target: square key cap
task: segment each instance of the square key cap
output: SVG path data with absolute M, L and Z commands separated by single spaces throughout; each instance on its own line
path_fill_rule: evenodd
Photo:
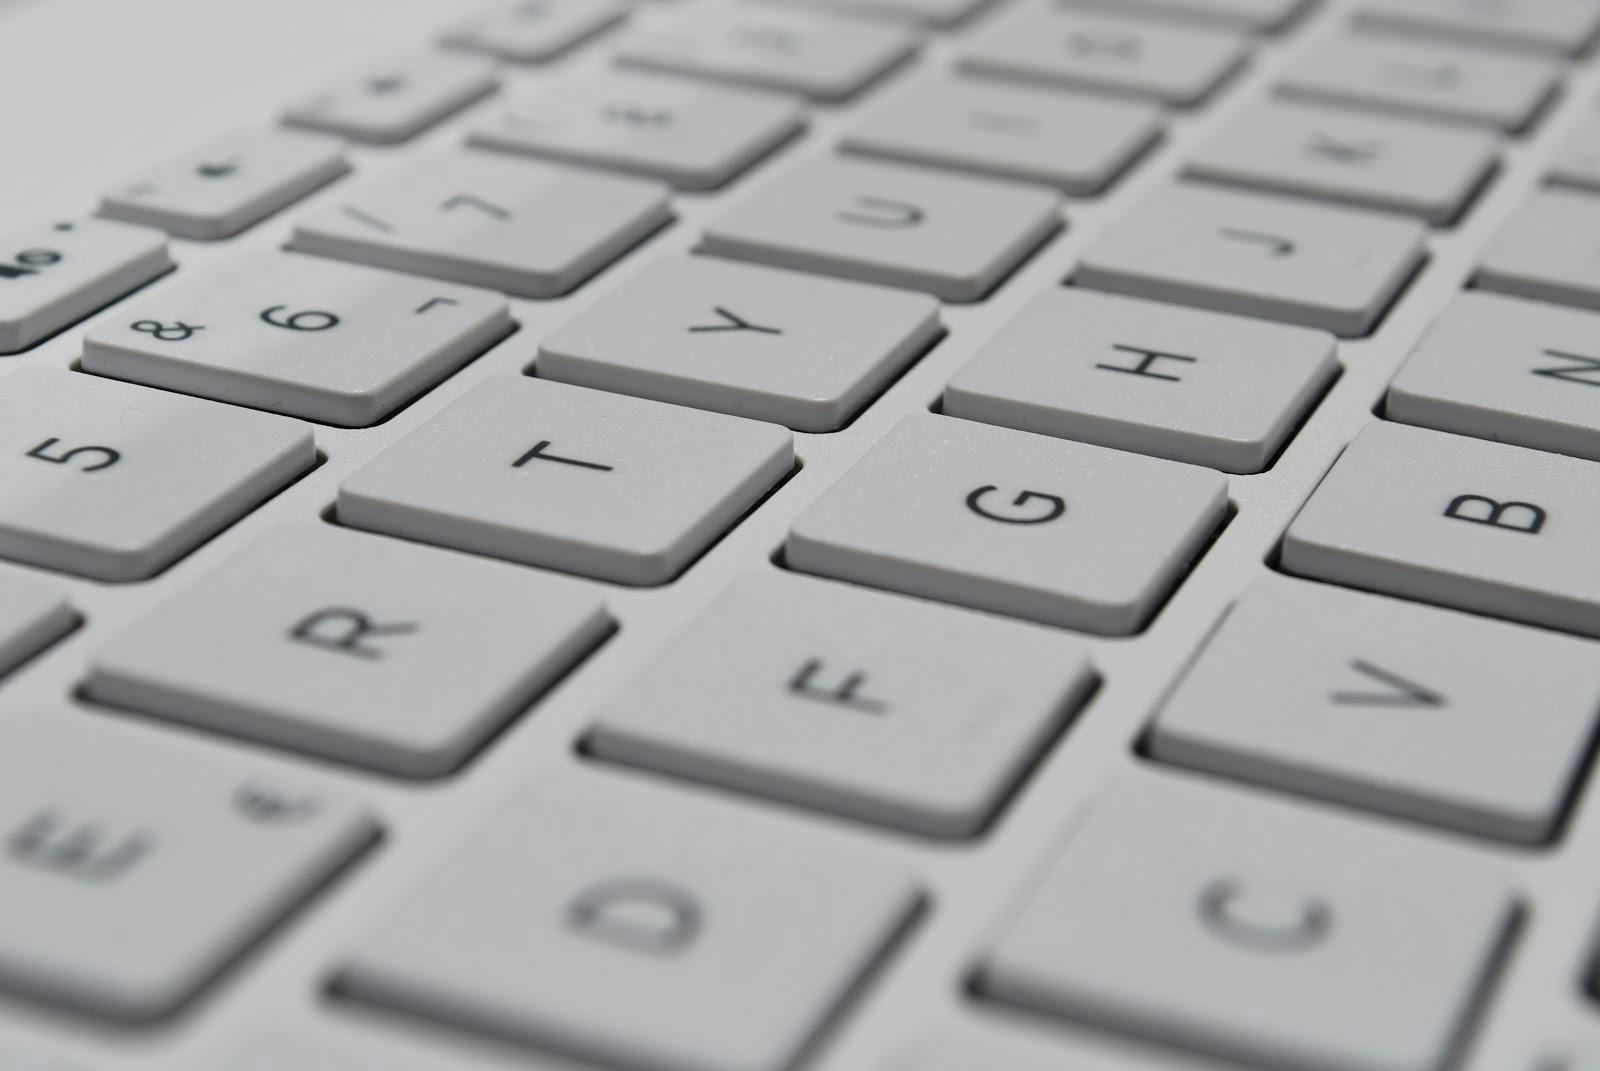
M 1600 315 L 1482 291 L 1468 291 L 1456 297 L 1419 343 L 1390 385 L 1384 415 L 1401 422 L 1600 461 L 1600 319 Z
M 1105 188 L 1162 135 L 1159 107 L 1141 102 L 1108 100 L 1092 95 L 950 77 L 914 86 L 849 130 L 841 145 L 848 152 L 1050 185 L 1072 195 L 1090 195 Z
M 802 431 L 824 432 L 839 429 L 941 333 L 938 304 L 927 296 L 704 257 L 686 257 L 657 261 L 541 343 L 537 369 L 539 377 L 783 424 Z
M 835 13 L 896 20 L 933 29 L 947 29 L 964 22 L 989 6 L 994 0 L 761 0 L 767 2 L 814 8 Z
M 1168 701 L 1150 735 L 1150 752 L 1158 759 L 1477 834 L 1531 844 L 1553 837 L 1587 761 L 1600 707 L 1600 646 L 1545 632 L 1327 586 L 1271 577 L 1258 581 L 1232 609 Z
M 1134 14 L 1213 25 L 1237 31 L 1268 33 L 1280 30 L 1315 4 L 1318 0 L 1057 0 L 1067 6 L 1124 15 Z
M 1600 226 L 1600 200 L 1590 193 L 1569 189 L 1546 189 L 1534 194 L 1489 248 L 1480 267 L 1477 282 L 1484 289 L 1600 311 L 1600 250 L 1591 237 Z
M 0 556 L 105 581 L 133 581 L 153 576 L 313 466 L 317 458 L 310 427 L 291 420 L 76 373 L 36 367 L 19 369 L 0 381 Z
M 1016 8 L 980 29 L 965 47 L 960 69 L 974 74 L 1068 88 L 1084 88 L 1133 96 L 1176 106 L 1195 105 L 1214 92 L 1243 65 L 1249 53 L 1248 39 L 1233 33 L 1190 26 L 1176 26 L 1148 20 L 1124 20 L 1039 4 Z
M 1360 0 L 1352 19 L 1357 29 L 1508 50 L 1560 56 L 1583 53 L 1600 35 L 1600 7 L 1591 0 Z
M 654 662 L 602 706 L 587 747 L 598 756 L 937 837 L 976 835 L 1082 701 L 1092 682 L 1086 648 L 1058 634 L 1035 627 L 791 575 L 765 573 L 740 579 L 685 629 Z
M 796 521 L 786 545 L 786 562 L 794 569 L 1090 632 L 1129 635 L 1143 627 L 1226 514 L 1226 478 L 1209 470 L 927 414 L 906 417 Z
M 135 1023 L 160 1019 L 176 1011 L 268 930 L 310 898 L 375 838 L 377 828 L 358 807 L 297 776 L 289 778 L 263 764 L 183 739 L 66 710 L 45 712 L 10 710 L 0 727 L 0 844 L 0 989 L 103 1018 Z
M 348 192 L 336 203 L 299 221 L 290 244 L 293 249 L 535 298 L 554 297 L 571 290 L 671 220 L 666 187 L 638 179 L 600 174 L 586 169 L 514 159 L 482 152 L 449 150 L 414 160 Z
M 498 0 L 449 28 L 441 37 L 441 42 L 448 46 L 486 54 L 506 61 L 520 63 L 542 63 L 553 59 L 618 24 L 628 16 L 631 7 L 623 0 Z
M 1085 252 L 1073 280 L 1081 285 L 1156 300 L 1204 306 L 1223 312 L 1287 321 L 1352 337 L 1368 332 L 1402 290 L 1425 257 L 1425 227 L 1419 223 L 1369 211 L 1319 205 L 1286 198 L 1179 184 L 1158 193 L 1112 224 Z
M 135 302 L 120 319 L 103 319 L 84 341 L 83 367 L 91 372 L 340 426 L 362 426 L 376 423 L 468 361 L 513 329 L 505 300 L 500 295 L 312 257 L 269 252 L 245 252 Z
M 423 51 L 382 60 L 347 78 L 327 86 L 289 108 L 283 119 L 286 124 L 337 134 L 368 143 L 386 144 L 405 141 L 494 90 L 499 83 L 492 63 L 478 57 Z
M 1064 287 L 1039 296 L 953 377 L 946 390 L 943 411 L 948 415 L 1243 473 L 1262 471 L 1336 374 L 1335 339 L 1322 332 Z
M 940 173 L 897 165 L 842 159 L 824 159 L 789 168 L 720 214 L 708 227 L 701 248 L 708 253 L 923 291 L 952 302 L 981 300 L 1061 226 L 1059 195 L 1047 188 Z
M 342 524 L 633 585 L 662 584 L 678 574 L 791 470 L 794 462 L 792 434 L 769 424 L 516 376 L 489 378 L 347 479 L 340 488 L 336 512 Z
M 72 630 L 79 621 L 65 595 L 52 584 L 35 578 L 20 570 L 6 569 L 0 572 L 0 675 L 9 672 Z
M 1594 533 L 1600 529 L 1600 465 L 1567 457 L 1394 424 L 1374 423 L 1365 428 L 1332 468 L 1288 530 L 1282 549 L 1283 567 L 1292 573 L 1548 627 L 1600 637 L 1600 560 L 1594 552 Z
M 609 625 L 601 598 L 574 583 L 496 562 L 310 523 L 276 530 L 105 643 L 94 658 L 87 690 L 93 700 L 406 776 L 437 776 L 451 771 L 602 639 Z
M 1515 909 L 1498 869 L 1458 848 L 1308 809 L 1171 777 L 1126 777 L 1101 793 L 987 959 L 978 984 L 985 996 L 1026 1009 L 1135 1033 L 1253 1067 L 1339 1071 L 1442 1071 L 1463 1036 L 1480 995 L 1491 982 Z
M 876 855 L 720 800 L 666 791 L 660 786 L 553 768 L 531 770 L 527 786 L 480 825 L 441 866 L 431 868 L 357 944 L 336 982 L 337 992 L 355 1001 L 602 1065 L 650 1071 L 788 1071 L 906 924 L 919 899 L 909 875 Z
M 1570 137 L 1556 158 L 1548 179 L 1553 185 L 1568 186 L 1590 191 L 1600 191 L 1600 113 L 1591 113 Z

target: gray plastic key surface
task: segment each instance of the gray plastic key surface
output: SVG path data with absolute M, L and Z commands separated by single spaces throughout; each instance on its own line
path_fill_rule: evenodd
M 546 768 L 454 849 L 449 861 L 423 878 L 359 940 L 343 965 L 337 989 L 351 999 L 489 1036 L 645 1071 L 781 1071 L 790 1068 L 824 1022 L 900 930 L 917 903 L 917 889 L 902 868 L 867 852 L 723 803 L 581 771 Z
M 1586 0 L 1391 0 L 1360 0 L 1352 16 L 1353 25 L 1361 30 L 1417 37 L 1431 41 L 1453 41 L 1490 48 L 1559 56 L 1576 55 L 1586 50 L 1600 35 L 1600 8 Z
M 1581 190 L 1555 188 L 1536 192 L 1486 250 L 1478 274 L 1478 284 L 1486 289 L 1540 300 L 1600 310 L 1600 252 L 1587 237 L 1600 223 L 1600 198 Z
M 666 187 L 640 179 L 608 175 L 564 165 L 521 160 L 479 151 L 445 150 L 412 162 L 344 192 L 344 196 L 298 221 L 289 247 L 302 251 L 492 289 L 524 297 L 547 298 L 568 292 L 671 220 Z
M 283 116 L 286 124 L 340 135 L 364 142 L 389 145 L 413 137 L 442 119 L 492 92 L 499 82 L 491 62 L 475 57 L 436 51 L 421 51 L 392 57 L 370 64 L 357 74 L 324 87 L 289 107 Z
M 902 165 L 854 159 L 821 159 L 788 168 L 780 177 L 745 194 L 708 225 L 700 248 L 707 253 L 928 292 L 949 302 L 979 301 L 1061 227 L 1060 195 L 1046 187 L 935 172 Z
M 1588 759 L 1600 706 L 1600 645 L 1448 611 L 1277 577 L 1261 579 L 1234 605 L 1160 713 L 1148 741 L 1157 759 L 1481 835 L 1531 844 L 1549 840 L 1556 832 Z M 1530 700 L 1537 696 L 1537 716 L 1530 716 Z
M 330 424 L 359 427 L 376 423 L 513 330 L 505 299 L 497 294 L 314 257 L 270 252 L 241 253 L 127 305 L 126 316 L 103 322 L 85 338 L 82 363 L 91 372 Z M 150 323 L 192 325 L 193 333 L 145 331 Z
M 994 0 L 763 0 L 769 2 L 811 8 L 838 14 L 891 19 L 935 29 L 948 29 L 966 21 L 986 9 Z
M 764 573 L 741 578 L 703 611 L 650 665 L 603 703 L 586 744 L 596 756 L 936 837 L 972 837 L 993 816 L 1022 773 L 1076 712 L 1092 681 L 1087 649 L 1075 641 L 1039 628 L 791 575 Z
M 1269 33 L 1281 30 L 1314 5 L 1318 0 L 1058 0 L 1066 6 L 1121 15 L 1145 15 L 1180 21 L 1212 25 L 1234 30 Z
M 279 211 L 350 170 L 339 140 L 300 132 L 269 129 L 242 129 L 210 140 L 188 153 L 172 158 L 125 181 L 102 197 L 100 214 L 132 223 L 156 227 L 176 236 L 197 239 L 219 239 L 233 235 Z
M 64 592 L 55 586 L 19 570 L 7 568 L 0 570 L 0 674 L 6 674 L 72 630 L 78 619 Z
M 1384 1071 L 1437 1071 L 1456 1050 L 1480 991 L 1489 985 L 1515 906 L 1502 875 L 1479 858 L 1445 844 L 1207 784 L 1147 775 L 1127 775 L 1101 791 L 983 964 L 979 986 L 990 998 L 1048 1014 L 1154 1035 L 1167 1043 L 1255 1066 Z
M 1600 113 L 1586 118 L 1569 137 L 1561 151 L 1554 157 L 1548 177 L 1551 183 L 1560 186 L 1568 186 L 1590 191 L 1600 191 Z
M 1338 460 L 1288 529 L 1281 549 L 1284 569 L 1301 575 L 1542 626 L 1600 637 L 1600 563 L 1592 551 L 1592 534 L 1600 524 L 1599 467 L 1593 462 L 1396 424 L 1376 423 L 1367 426 Z
M 547 336 L 540 345 L 537 373 L 542 378 L 714 410 L 816 432 L 837 430 L 938 337 L 941 330 L 938 304 L 927 296 L 705 257 L 682 257 L 662 261 L 639 273 L 571 323 Z
M 1335 339 L 1323 332 L 1070 288 L 1060 288 L 1037 297 L 950 379 L 942 409 L 948 415 L 1241 473 L 1264 469 L 1336 374 Z
M 786 562 L 797 570 L 1095 633 L 1130 634 L 1144 626 L 1227 512 L 1227 480 L 1215 471 L 928 414 L 904 418 L 795 522 L 785 547 Z
M 379 1026 L 359 1020 L 342 1029 L 307 1030 L 304 1023 L 286 1016 L 280 1024 L 269 1023 L 253 1033 L 245 1034 L 206 1053 L 207 1065 L 229 1071 L 592 1071 L 555 1056 L 535 1055 L 506 1046 L 466 1041 L 456 1035 L 428 1036 L 423 1030 L 397 1030 L 390 1022 Z
M 152 576 L 316 464 L 312 429 L 295 421 L 78 373 L 29 367 L 10 373 L 0 384 L 0 557 L 106 581 L 127 582 Z M 203 448 L 225 442 L 226 450 Z
M 302 779 L 263 768 L 263 763 L 127 726 L 98 722 L 65 707 L 35 714 L 23 725 L 13 711 L 0 732 L 0 832 L 7 849 L 0 857 L 0 895 L 7 907 L 0 924 L 0 987 L 35 999 L 120 1021 L 155 1020 L 176 1010 L 267 929 L 298 907 L 374 838 L 376 827 L 356 806 Z
M 1194 184 L 1180 184 L 1161 190 L 1112 225 L 1084 253 L 1073 278 L 1078 284 L 1155 300 L 1203 306 L 1218 311 L 1285 321 L 1349 336 L 1367 334 L 1426 257 L 1425 226 L 1387 214 Z
M 446 46 L 486 54 L 511 63 L 543 63 L 554 59 L 623 21 L 630 13 L 631 7 L 622 0 L 497 0 L 445 30 L 440 39 Z
M 491 377 L 343 482 L 336 512 L 341 523 L 416 540 L 635 585 L 661 584 L 675 576 L 791 470 L 794 460 L 792 433 L 775 425 L 518 376 Z
M 274 530 L 159 608 L 137 619 L 99 647 L 85 688 L 93 700 L 408 777 L 439 776 L 454 769 L 603 638 L 610 624 L 599 594 L 564 579 L 438 549 L 308 523 Z
M 80 217 L 63 217 L 9 230 L 0 240 L 9 260 L 0 264 L 0 354 L 18 353 L 168 271 L 172 266 L 165 235 L 160 231 L 114 221 Z
M 1469 291 L 1456 296 L 1416 346 L 1392 382 L 1385 403 L 1385 416 L 1400 422 L 1600 461 L 1600 398 L 1595 389 L 1600 386 L 1600 315 L 1484 291 Z

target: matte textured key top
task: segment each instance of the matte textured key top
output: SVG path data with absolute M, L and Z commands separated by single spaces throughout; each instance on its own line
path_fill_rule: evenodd
M 91 372 L 337 425 L 362 426 L 379 421 L 512 330 L 505 300 L 497 294 L 298 255 L 264 252 L 244 252 L 129 306 L 125 317 L 102 322 L 85 340 L 82 366 Z M 194 327 L 193 333 L 148 331 L 148 325 L 181 323 Z
M 81 374 L 42 368 L 23 368 L 0 381 L 0 556 L 105 581 L 133 581 L 156 574 L 315 464 L 316 455 L 310 428 L 294 421 Z
M 536 1056 L 501 1045 L 480 1044 L 463 1040 L 459 1035 L 423 1036 L 419 1031 L 396 1031 L 390 1023 L 374 1030 L 374 1024 L 357 1021 L 345 1029 L 308 1029 L 306 1021 L 295 1019 L 269 1025 L 208 1054 L 213 1063 L 199 1065 L 234 1071 L 592 1071 L 555 1056 Z
M 1195 27 L 1173 26 L 1145 20 L 1121 20 L 1043 5 L 1020 7 L 984 26 L 965 46 L 961 61 L 962 70 L 987 76 L 1121 93 L 1179 106 L 1195 105 L 1215 91 L 1243 65 L 1249 50 L 1247 39 L 1231 33 Z
M 445 864 L 431 869 L 359 943 L 336 984 L 339 992 L 357 1001 L 596 1062 L 651 1071 L 786 1071 L 905 925 L 918 899 L 909 876 L 870 853 L 714 800 L 666 791 L 660 786 L 552 769 L 536 770 L 523 791 L 475 830 Z
M 1226 1071 L 1222 1066 L 1210 1062 L 1197 1063 L 1189 1057 L 1172 1055 L 1170 1050 L 1096 1031 L 1078 1030 L 1068 1033 L 1055 1024 L 1021 1024 L 1008 1018 L 992 1024 L 988 1016 L 955 1026 L 945 1022 L 916 1031 L 915 1040 L 903 1048 L 904 1059 L 890 1063 L 884 1071 L 1104 1071 Z
M 539 377 L 784 424 L 797 430 L 823 432 L 839 429 L 941 334 L 938 304 L 926 296 L 703 257 L 682 257 L 661 261 L 646 269 L 541 343 L 537 368 Z
M 1358 206 L 1402 212 L 1441 226 L 1454 220 L 1463 212 L 1497 166 L 1499 140 L 1493 133 L 1280 100 L 1260 102 L 1207 142 L 1188 160 L 1187 171 L 1191 176 L 1263 190 L 1302 195 Z
M 239 232 L 273 214 L 348 171 L 342 144 L 334 139 L 291 131 L 267 129 L 232 132 L 165 162 L 118 186 L 101 200 L 100 214 L 129 222 L 158 227 L 174 235 L 194 239 L 220 239 Z
M 786 563 L 798 570 L 1096 633 L 1127 634 L 1142 628 L 1223 518 L 1227 507 L 1227 480 L 1208 470 L 926 414 L 908 416 L 795 522 L 786 546 Z
M 910 57 L 919 45 L 912 30 L 890 23 L 828 16 L 807 11 L 725 0 L 689 9 L 651 12 L 649 21 L 640 21 L 620 42 L 618 59 L 623 65 L 734 82 L 795 93 L 820 101 L 844 101 Z
M 630 11 L 629 5 L 621 0 L 502 0 L 459 22 L 444 33 L 441 40 L 449 46 L 485 53 L 507 61 L 522 63 L 540 63 L 548 61 L 587 41 L 622 21 Z
M 1590 191 L 1600 191 L 1600 115 L 1591 115 L 1581 124 L 1555 159 L 1553 167 L 1549 175 L 1549 181 L 1557 185 L 1574 187 Z
M 1105 188 L 1161 136 L 1162 124 L 1158 107 L 1138 102 L 1106 100 L 1089 95 L 948 77 L 914 86 L 849 130 L 841 144 L 847 151 L 917 164 L 938 166 L 1051 185 L 1073 195 L 1090 195 Z
M 317 787 L 188 741 L 63 710 L 9 714 L 0 730 L 0 889 L 0 988 L 106 1018 L 127 1021 L 154 1020 L 175 1011 L 277 922 L 309 898 L 373 839 L 376 828 L 362 812 Z
M 155 230 L 101 219 L 65 218 L 14 229 L 0 236 L 0 354 L 18 353 L 171 269 L 165 235 Z
M 536 93 L 488 117 L 473 129 L 468 140 L 477 146 L 625 171 L 667 181 L 682 189 L 705 190 L 721 186 L 799 132 L 805 124 L 804 112 L 793 98 L 648 74 L 608 71 L 541 85 Z
M 1261 1067 L 1436 1071 L 1456 1049 L 1479 995 L 1489 985 L 1513 917 L 1513 901 L 1496 870 L 1460 849 L 1296 806 L 1163 777 L 1128 777 L 1101 793 L 981 970 L 980 989 L 992 998 L 1042 1012 L 1153 1035 L 1166 1043 Z
M 348 79 L 327 86 L 290 107 L 284 118 L 288 124 L 334 133 L 365 142 L 392 143 L 408 139 L 492 91 L 499 84 L 491 63 L 478 58 L 448 53 L 420 52 L 395 57 L 372 65 Z
M 773 425 L 516 376 L 488 379 L 345 481 L 338 494 L 338 518 L 346 524 L 422 541 L 636 585 L 660 584 L 675 576 L 791 470 L 794 459 L 791 433 Z
M 569 291 L 666 224 L 672 218 L 665 187 L 637 179 L 478 152 L 447 151 L 422 158 L 352 190 L 337 203 L 297 223 L 291 248 L 535 298 L 552 297 Z
M 1368 426 L 1343 454 L 1290 527 L 1283 544 L 1282 565 L 1291 572 L 1348 585 L 1600 637 L 1600 561 L 1593 552 L 1593 534 L 1600 526 L 1600 467 L 1591 462 L 1399 425 L 1376 423 Z
M 1030 626 L 788 575 L 760 574 L 737 581 L 629 684 L 603 704 L 587 745 L 598 756 L 937 837 L 972 836 L 992 817 L 1024 771 L 1074 714 L 1092 680 L 1086 649 L 1055 633 Z
M 1279 91 L 1298 98 L 1491 127 L 1510 132 L 1520 132 L 1532 122 L 1556 91 L 1561 69 L 1550 60 L 1368 35 L 1329 38 L 1287 70 Z
M 1600 248 L 1591 237 L 1600 226 L 1600 198 L 1577 190 L 1551 189 L 1535 193 L 1486 251 L 1476 280 L 1482 288 L 1525 297 L 1600 310 Z
M 1074 288 L 1041 294 L 953 377 L 944 396 L 945 414 L 1242 473 L 1262 471 L 1337 373 L 1334 339 L 1323 332 L 1112 296 Z
M 1174 20 L 1216 25 L 1236 31 L 1271 32 L 1281 29 L 1313 5 L 1317 0 L 1058 0 L 1062 5 L 1123 15 L 1138 14 Z
M 989 6 L 995 0 L 764 0 L 800 7 L 809 7 L 836 13 L 893 19 L 933 28 L 949 28 L 965 21 Z
M 1355 337 L 1371 329 L 1425 258 L 1424 225 L 1380 213 L 1182 184 L 1159 192 L 1116 221 L 1085 251 L 1073 280 L 1079 284 L 1156 300 L 1205 306 L 1223 312 L 1281 320 Z
M 8 673 L 70 631 L 77 622 L 77 617 L 63 593 L 52 585 L 36 579 L 19 570 L 0 570 L 0 674 Z
M 1600 319 L 1599 315 L 1481 291 L 1470 291 L 1455 298 L 1418 345 L 1390 385 L 1385 415 L 1401 422 L 1600 461 Z
M 87 688 L 94 700 L 402 775 L 435 776 L 450 772 L 601 640 L 609 625 L 601 598 L 573 583 L 502 564 L 317 524 L 278 529 L 113 638 L 95 656 Z
M 1503 49 L 1554 55 L 1576 55 L 1586 50 L 1600 35 L 1600 8 L 1590 0 L 1361 0 L 1353 15 L 1353 23 L 1359 29 Z
M 1600 707 L 1600 646 L 1557 635 L 1331 587 L 1272 577 L 1257 582 L 1230 612 L 1163 709 L 1149 739 L 1155 758 L 1486 836 L 1532 844 L 1554 837 L 1585 766 Z M 1528 702 L 1536 695 L 1539 716 L 1528 717 Z
M 724 212 L 708 226 L 701 248 L 709 253 L 924 291 L 949 301 L 981 300 L 1061 226 L 1058 194 L 1046 188 L 934 172 L 892 164 L 826 159 L 791 168 Z

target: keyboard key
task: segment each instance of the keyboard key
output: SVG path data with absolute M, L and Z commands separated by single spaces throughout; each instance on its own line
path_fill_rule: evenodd
M 308 1029 L 304 1021 L 294 1020 L 268 1025 L 225 1046 L 218 1047 L 210 1067 L 232 1071 L 594 1071 L 552 1056 L 533 1057 L 521 1051 L 512 1054 L 505 1046 L 470 1043 L 455 1034 L 431 1039 L 413 1031 L 399 1032 L 390 1024 L 353 1023 L 348 1030 Z
M 268 252 L 244 252 L 134 304 L 121 319 L 103 321 L 84 340 L 83 367 L 91 372 L 336 425 L 359 426 L 375 424 L 512 330 L 505 300 L 500 295 L 305 256 Z M 150 324 L 186 324 L 193 332 L 150 331 Z
M 825 432 L 841 428 L 941 334 L 938 304 L 926 296 L 702 257 L 681 257 L 660 261 L 638 274 L 540 344 L 537 373 L 540 377 L 782 424 L 801 431 Z
M 136 581 L 156 574 L 316 464 L 311 428 L 286 419 L 56 369 L 22 368 L 0 382 L 0 557 L 107 581 Z
M 1399 425 L 1379 423 L 1369 425 L 1347 449 L 1287 531 L 1281 560 L 1288 571 L 1342 584 L 1589 635 L 1600 635 L 1600 566 L 1592 551 L 1592 534 L 1600 524 L 1600 503 L 1593 494 L 1600 468 L 1587 461 Z
M 905 1059 L 890 1064 L 883 1071 L 1053 1071 L 1224 1071 L 1215 1064 L 1200 1064 L 1170 1055 L 1171 1051 L 1088 1031 L 1065 1032 L 1050 1023 L 1046 1029 L 1005 1020 L 1003 1030 L 990 1026 L 978 1030 L 974 1025 L 988 1020 L 974 1019 L 972 1024 L 953 1029 L 947 1024 L 931 1025 L 917 1034 L 918 1040 L 902 1049 Z
M 422 158 L 351 191 L 341 202 L 297 222 L 291 248 L 534 298 L 552 297 L 567 293 L 670 221 L 672 214 L 664 187 L 637 179 L 598 174 L 588 170 L 515 159 L 479 152 L 447 151 Z
M 1386 416 L 1401 422 L 1600 461 L 1600 431 L 1595 418 L 1595 388 L 1600 388 L 1600 315 L 1471 290 L 1455 298 L 1418 345 L 1391 384 L 1387 400 Z
M 960 64 L 964 71 L 999 78 L 1120 93 L 1180 106 L 1195 105 L 1210 95 L 1243 66 L 1250 49 L 1244 37 L 1229 32 L 1135 20 L 1119 20 L 1042 5 L 1014 9 L 1011 13 L 988 23 L 966 44 Z
M 1362 0 L 1353 15 L 1353 23 L 1358 29 L 1419 37 L 1432 41 L 1454 41 L 1464 44 L 1553 55 L 1576 55 L 1587 50 L 1600 34 L 1600 7 L 1588 0 L 1392 0 Z
M 96 1071 L 89 1065 L 31 1048 L 23 1049 L 6 1042 L 0 1050 L 0 1067 L 7 1071 Z
M 472 130 L 468 141 L 476 146 L 625 171 L 669 182 L 681 189 L 708 190 L 721 186 L 796 135 L 806 125 L 803 111 L 792 98 L 710 85 L 671 77 L 610 71 L 540 86 L 538 92 L 490 116 Z
M 0 354 L 19 353 L 171 269 L 165 236 L 157 231 L 106 220 L 75 218 L 17 228 L 0 237 Z
M 1068 6 L 1117 14 L 1154 16 L 1160 18 L 1217 25 L 1231 30 L 1267 33 L 1281 29 L 1312 6 L 1317 0 L 1057 0 Z
M 0 674 L 8 673 L 64 636 L 76 626 L 78 619 L 63 593 L 52 585 L 36 579 L 19 570 L 0 571 Z
M 965 21 L 990 5 L 994 0 L 768 0 L 774 2 L 844 14 L 857 15 L 894 19 L 936 29 L 950 28 Z
M 199 240 L 224 238 L 237 233 L 290 205 L 349 170 L 341 143 L 333 139 L 290 131 L 266 129 L 237 131 L 210 141 L 196 150 L 168 160 L 118 187 L 101 200 L 100 215 L 160 228 L 174 235 Z
M 1555 93 L 1561 68 L 1547 59 L 1494 53 L 1476 49 L 1369 36 L 1330 38 L 1290 68 L 1279 88 L 1286 96 L 1495 128 L 1515 133 L 1528 127 Z
M 929 292 L 947 301 L 977 301 L 985 296 L 1062 226 L 1058 194 L 1048 189 L 864 161 L 824 159 L 793 167 L 725 211 L 708 226 L 701 248 L 708 253 Z
M 398 906 L 363 938 L 336 983 L 339 993 L 360 1002 L 603 1064 L 663 1071 L 782 1071 L 789 1068 L 907 922 L 919 897 L 908 875 L 872 854 L 713 800 L 664 791 L 658 786 L 549 769 L 468 837 L 450 860 L 424 874 Z
M 1136 102 L 1110 100 L 1052 90 L 942 77 L 901 95 L 847 132 L 841 146 L 850 152 L 1052 185 L 1073 196 L 1099 193 L 1161 137 L 1162 123 L 1158 107 Z
M 1334 339 L 1322 332 L 1123 298 L 1072 288 L 1041 294 L 953 377 L 945 393 L 943 412 L 953 416 L 1241 473 L 1263 471 L 1338 372 Z
M 8 719 L 0 752 L 0 833 L 5 847 L 0 862 L 0 989 L 122 1022 L 164 1018 L 186 1002 L 267 930 L 310 898 L 375 838 L 375 826 L 361 811 L 315 787 L 186 741 L 62 711 Z
M 490 61 L 456 54 L 424 51 L 392 58 L 326 87 L 290 107 L 283 118 L 286 123 L 341 135 L 369 143 L 393 143 L 406 140 L 493 91 L 499 83 Z
M 114 637 L 95 656 L 87 688 L 92 700 L 406 776 L 440 776 L 453 770 L 602 639 L 609 625 L 601 598 L 572 582 L 493 562 L 310 523 L 276 530 Z
M 1480 835 L 1533 844 L 1553 838 L 1588 759 L 1600 695 L 1600 648 L 1570 638 L 1325 586 L 1273 577 L 1257 582 L 1231 611 L 1160 714 L 1148 743 L 1155 758 Z M 1527 718 L 1527 703 L 1536 695 L 1540 716 Z
M 1086 647 L 1044 629 L 770 572 L 738 580 L 619 693 L 604 703 L 587 743 L 594 755 L 934 837 L 972 837 L 982 828 L 1087 695 L 1092 679 Z
M 773 425 L 515 376 L 499 376 L 485 381 L 343 482 L 338 497 L 337 515 L 342 523 L 421 541 L 635 585 L 662 584 L 679 573 L 794 467 L 792 434 Z
M 1214 787 L 1146 776 L 1125 779 L 1101 794 L 983 967 L 980 985 L 986 996 L 1041 1012 L 1154 1035 L 1158 1040 L 1256 1066 L 1430 1071 L 1442 1067 L 1466 1028 L 1477 998 L 1489 982 L 1512 921 L 1513 903 L 1496 870 L 1457 848 L 1273 801 L 1220 792 Z
M 1268 101 L 1256 105 L 1204 144 L 1186 166 L 1190 176 L 1251 188 L 1307 196 L 1353 205 L 1413 215 L 1436 225 L 1446 225 L 1462 214 L 1493 172 L 1499 156 L 1499 139 L 1489 132 L 1284 101 Z
M 446 45 L 483 53 L 508 61 L 522 63 L 540 63 L 548 61 L 587 41 L 623 20 L 631 9 L 623 0 L 512 0 L 491 5 L 447 30 L 441 39 Z
M 1378 213 L 1200 186 L 1180 185 L 1164 189 L 1115 222 L 1085 251 L 1073 280 L 1081 285 L 1156 300 L 1203 306 L 1224 312 L 1286 321 L 1354 337 L 1370 331 L 1426 257 L 1425 229 L 1421 224 Z
M 908 416 L 795 522 L 786 546 L 786 562 L 793 569 L 1109 636 L 1132 633 L 1143 627 L 1221 522 L 1227 509 L 1227 480 L 1208 470 L 926 414 Z
M 1600 310 L 1600 251 L 1588 238 L 1600 224 L 1600 201 L 1588 194 L 1572 190 L 1548 189 L 1534 194 L 1486 252 L 1477 277 L 1478 286 L 1508 294 Z
M 681 10 L 651 12 L 653 20 L 637 24 L 621 42 L 618 58 L 623 65 L 751 85 L 799 94 L 818 101 L 844 101 L 914 54 L 919 40 L 911 30 L 892 23 L 850 19 L 756 4 L 725 2 Z
M 1554 165 L 1548 177 L 1553 184 L 1600 192 L 1600 115 L 1592 115 L 1579 126 L 1555 160 Z

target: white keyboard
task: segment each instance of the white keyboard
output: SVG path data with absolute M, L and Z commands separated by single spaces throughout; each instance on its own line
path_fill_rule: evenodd
M 1600 697 L 1600 0 L 509 0 L 468 8 L 441 0 L 21 0 L 0 15 L 0 797 L 0 1071 L 1596 1071 L 1600 1066 L 1600 810 L 1590 796 Z

